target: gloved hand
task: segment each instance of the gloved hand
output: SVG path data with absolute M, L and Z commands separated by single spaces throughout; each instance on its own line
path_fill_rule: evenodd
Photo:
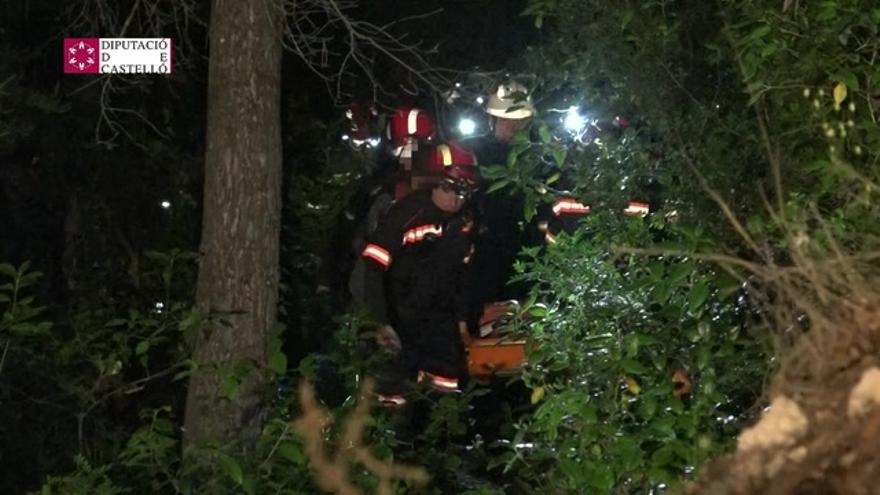
M 402 346 L 399 337 L 393 328 L 389 325 L 384 325 L 377 330 L 375 334 L 375 341 L 380 348 L 394 354 L 400 352 Z

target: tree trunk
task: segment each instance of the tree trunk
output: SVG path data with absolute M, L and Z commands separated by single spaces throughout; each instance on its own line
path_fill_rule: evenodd
M 281 54 L 280 11 L 268 0 L 213 0 L 210 22 L 210 50 L 204 197 L 200 261 L 196 299 L 200 308 L 221 313 L 222 322 L 210 325 L 196 338 L 194 356 L 199 368 L 190 378 L 186 407 L 184 445 L 190 445 L 210 441 L 231 442 L 245 448 L 253 443 L 261 430 L 264 408 L 261 398 L 266 374 L 268 333 L 276 321 L 279 259 L 281 166 L 280 105 L 280 76 Z M 227 396 L 229 380 L 237 371 L 242 383 L 231 399 Z M 253 371 L 241 375 L 242 365 L 255 364 Z

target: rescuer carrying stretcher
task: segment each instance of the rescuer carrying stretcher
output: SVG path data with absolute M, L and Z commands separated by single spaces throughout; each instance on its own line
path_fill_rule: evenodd
M 396 355 L 391 369 L 379 375 L 379 400 L 387 405 L 402 405 L 408 384 L 414 381 L 426 382 L 434 389 L 446 392 L 459 391 L 459 382 L 467 376 L 465 346 L 470 340 L 467 325 L 469 302 L 469 266 L 473 251 L 471 233 L 473 221 L 465 206 L 477 188 L 479 177 L 475 160 L 469 152 L 451 143 L 438 145 L 432 152 L 440 157 L 442 169 L 433 188 L 416 190 L 393 204 L 370 237 L 362 253 L 366 263 L 364 302 L 371 317 L 378 326 L 376 333 L 378 345 Z

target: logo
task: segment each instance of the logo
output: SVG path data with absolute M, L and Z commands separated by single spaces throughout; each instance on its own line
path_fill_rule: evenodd
M 65 38 L 63 44 L 63 73 L 68 74 L 170 74 L 172 70 L 173 43 L 171 38 Z
M 63 72 L 66 74 L 95 74 L 99 73 L 99 61 L 100 57 L 99 46 L 99 38 L 65 38 L 63 45 L 64 52 L 63 57 Z

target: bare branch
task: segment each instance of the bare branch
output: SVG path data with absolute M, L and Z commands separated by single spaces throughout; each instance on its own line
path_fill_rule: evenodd
M 425 57 L 432 51 L 423 49 L 418 42 L 408 42 L 406 34 L 396 35 L 391 30 L 406 22 L 424 19 L 439 13 L 442 9 L 405 17 L 380 25 L 354 18 L 347 12 L 358 6 L 358 2 L 339 0 L 279 0 L 288 22 L 285 31 L 284 46 L 302 59 L 309 69 L 327 84 L 333 98 L 338 100 L 348 96 L 345 91 L 345 84 L 349 79 L 364 78 L 369 81 L 374 100 L 380 92 L 385 92 L 374 72 L 377 61 L 384 60 L 402 68 L 424 87 L 436 91 L 448 88 L 451 82 L 446 76 L 453 71 L 435 68 Z M 333 46 L 345 47 L 343 52 L 335 52 Z
M 360 464 L 378 479 L 378 495 L 392 495 L 392 481 L 399 479 L 419 484 L 427 483 L 429 477 L 424 469 L 400 464 L 392 461 L 378 459 L 371 452 L 369 446 L 363 444 L 364 431 L 369 417 L 370 399 L 372 392 L 372 382 L 366 381 L 361 392 L 361 399 L 355 409 L 341 427 L 341 434 L 337 440 L 335 449 L 329 449 L 324 437 L 324 432 L 332 422 L 332 417 L 328 411 L 319 404 L 310 385 L 302 383 L 299 389 L 299 395 L 302 414 L 294 423 L 295 431 L 303 438 L 305 451 L 309 459 L 315 480 L 321 489 L 343 495 L 358 495 L 362 492 L 350 481 L 351 466 L 356 462 Z
M 419 42 L 409 40 L 406 33 L 398 34 L 394 32 L 407 22 L 423 20 L 439 13 L 442 9 L 404 17 L 382 24 L 355 19 L 350 12 L 361 4 L 354 0 L 267 0 L 267 8 L 280 9 L 285 22 L 279 32 L 284 48 L 297 55 L 311 72 L 324 82 L 332 98 L 337 101 L 352 97 L 347 88 L 351 81 L 366 80 L 374 101 L 381 95 L 391 94 L 390 88 L 384 88 L 376 73 L 377 64 L 388 63 L 401 68 L 422 88 L 436 92 L 448 89 L 456 72 L 450 69 L 436 68 L 426 58 L 437 49 L 424 49 Z M 185 48 L 192 24 L 205 25 L 197 14 L 198 0 L 181 0 L 159 6 L 160 0 L 131 0 L 124 2 L 105 0 L 82 0 L 68 8 L 67 17 L 71 20 L 67 30 L 80 36 L 86 33 L 118 33 L 119 37 L 130 36 L 167 37 L 170 27 L 175 36 L 175 69 L 185 69 L 192 54 Z M 132 123 L 143 126 L 159 137 L 166 137 L 145 113 L 112 104 L 128 90 L 141 90 L 156 82 L 148 77 L 118 77 L 109 75 L 88 82 L 73 92 L 80 92 L 95 84 L 99 84 L 100 109 L 95 129 L 97 143 L 112 147 L 121 136 L 144 149 L 130 128 Z
M 73 36 L 94 36 L 107 35 L 143 37 L 170 37 L 175 40 L 174 66 L 178 71 L 185 70 L 190 64 L 191 50 L 187 41 L 191 34 L 191 26 L 205 26 L 204 21 L 199 18 L 197 11 L 201 2 L 197 0 L 177 0 L 171 3 L 160 0 L 134 0 L 121 2 L 106 0 L 82 0 L 71 4 L 65 13 L 69 22 L 65 31 Z M 143 92 L 151 85 L 162 82 L 148 76 L 127 75 L 122 77 L 107 74 L 91 80 L 71 92 L 77 94 L 95 85 L 99 85 L 99 107 L 95 130 L 96 144 L 114 147 L 121 136 L 143 150 L 144 145 L 130 128 L 132 124 L 141 125 L 160 138 L 167 137 L 147 115 L 134 109 L 115 106 L 111 103 L 128 93 Z

